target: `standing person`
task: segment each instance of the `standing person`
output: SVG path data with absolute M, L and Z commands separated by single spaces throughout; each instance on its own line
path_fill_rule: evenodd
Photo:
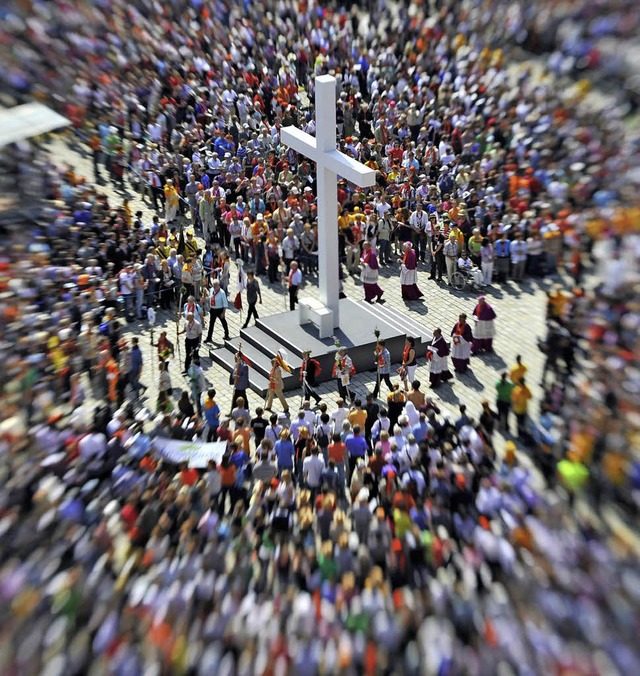
M 375 250 L 369 242 L 365 241 L 363 245 L 363 253 L 361 259 L 362 267 L 361 276 L 361 280 L 363 284 L 366 302 L 373 303 L 373 299 L 377 298 L 378 302 L 382 304 L 386 301 L 382 297 L 384 292 L 378 284 L 379 268 L 377 257 Z
M 165 205 L 165 220 L 167 225 L 176 220 L 178 214 L 179 200 L 178 192 L 173 184 L 173 179 L 167 179 L 164 187 Z
M 192 397 L 195 406 L 199 417 L 202 417 L 202 394 L 206 388 L 206 380 L 200 364 L 200 358 L 196 353 L 187 373 L 189 380 Z
M 296 305 L 298 301 L 298 294 L 299 288 L 302 283 L 302 274 L 298 267 L 298 263 L 295 261 L 291 261 L 288 276 L 289 309 L 291 311 L 295 310 Z
M 428 347 L 427 353 L 427 357 L 429 361 L 430 385 L 431 389 L 436 389 L 442 382 L 446 382 L 453 377 L 448 368 L 448 356 L 450 351 L 449 345 L 444 338 L 440 328 L 436 328 L 433 332 L 433 337 Z
M 459 320 L 454 326 L 451 332 L 452 340 L 452 346 L 451 355 L 455 371 L 462 373 L 466 372 L 470 361 L 471 349 L 473 338 L 471 327 L 466 321 L 468 315 L 464 314 L 459 315 Z
M 249 368 L 243 357 L 242 353 L 239 349 L 235 355 L 235 362 L 231 380 L 234 387 L 231 403 L 231 410 L 236 404 L 238 398 L 242 398 L 246 403 L 248 409 L 249 405 L 247 397 L 247 390 L 249 386 Z
M 408 392 L 408 383 L 415 381 L 415 373 L 417 366 L 417 359 L 415 347 L 415 338 L 408 336 L 406 339 L 403 351 L 401 371 L 404 387 L 404 391 Z
M 491 285 L 493 276 L 494 261 L 495 257 L 494 248 L 489 238 L 483 238 L 480 250 L 481 266 L 484 278 L 484 285 Z
M 418 300 L 424 295 L 419 289 L 417 285 L 417 261 L 415 252 L 410 242 L 405 242 L 403 246 L 404 252 L 401 268 L 400 280 L 403 300 Z
M 434 235 L 431 247 L 431 252 L 432 258 L 430 275 L 429 279 L 437 281 L 442 281 L 442 276 L 445 270 L 446 265 L 445 262 L 444 249 L 445 239 L 441 226 Z
M 496 281 L 501 282 L 506 282 L 508 278 L 511 256 L 511 244 L 507 237 L 506 231 L 505 231 L 495 245 L 496 267 Z
M 215 231 L 215 202 L 212 195 L 211 190 L 205 190 L 203 199 L 199 203 L 198 208 L 200 220 L 202 225 L 203 235 L 205 242 L 209 243 L 213 234 Z
M 333 375 L 337 380 L 339 394 L 342 400 L 348 399 L 351 403 L 355 399 L 355 395 L 349 387 L 351 377 L 354 371 L 352 360 L 348 355 L 346 347 L 340 347 L 336 355 L 333 370 Z
M 383 217 L 378 220 L 378 243 L 380 255 L 380 265 L 384 266 L 389 265 L 391 253 L 391 223 L 388 217 Z
M 459 244 L 455 233 L 451 232 L 448 239 L 444 244 L 443 251 L 445 257 L 446 271 L 448 284 L 451 285 L 452 281 L 452 274 L 456 271 L 459 251 Z
M 269 375 L 269 388 L 265 402 L 264 410 L 272 411 L 271 407 L 273 403 L 274 397 L 277 397 L 282 405 L 285 414 L 289 413 L 289 408 L 283 394 L 283 385 L 282 370 L 276 356 L 271 361 L 271 369 Z
M 507 372 L 502 372 L 500 380 L 495 384 L 496 392 L 496 406 L 498 414 L 498 425 L 506 434 L 510 434 L 509 429 L 509 413 L 511 409 L 512 397 L 512 393 L 515 386 L 512 382 L 507 379 Z
M 133 264 L 127 264 L 123 270 L 119 273 L 118 278 L 121 297 L 123 298 L 126 318 L 129 323 L 134 320 L 134 290 L 135 274 Z
M 138 393 L 141 387 L 145 392 L 148 388 L 141 384 L 140 381 L 143 365 L 143 357 L 139 345 L 139 340 L 137 337 L 133 337 L 131 341 L 130 361 L 129 366 L 128 381 L 131 388 L 136 399 L 138 398 Z
M 510 252 L 512 268 L 512 278 L 517 281 L 523 280 L 527 259 L 527 243 L 523 238 L 522 232 L 517 232 L 514 241 L 511 242 L 510 248 Z
M 320 364 L 317 359 L 311 357 L 311 350 L 304 350 L 302 356 L 302 364 L 300 370 L 300 379 L 303 385 L 303 393 L 305 401 L 309 401 L 312 395 L 317 406 L 320 402 L 321 398 L 315 389 L 317 385 L 316 381 L 316 377 L 320 374 L 321 370 Z
M 476 324 L 473 332 L 474 338 L 472 348 L 473 354 L 484 352 L 493 352 L 493 339 L 495 335 L 495 329 L 494 322 L 496 318 L 496 314 L 492 307 L 487 303 L 484 295 L 478 297 L 478 303 L 474 309 L 473 314 Z
M 219 280 L 213 280 L 212 285 L 209 302 L 210 306 L 210 319 L 207 337 L 205 342 L 212 343 L 212 336 L 214 327 L 217 319 L 219 319 L 224 331 L 224 340 L 230 340 L 229 329 L 225 315 L 228 305 L 228 301 L 226 293 L 221 287 Z
M 517 433 L 519 437 L 524 438 L 530 437 L 527 427 L 527 423 L 528 401 L 532 398 L 532 394 L 523 377 L 519 383 L 515 385 L 512 391 L 511 398 L 512 407 L 517 421 Z
M 247 328 L 248 324 L 252 317 L 254 317 L 256 321 L 259 317 L 256 309 L 256 305 L 258 302 L 262 305 L 262 299 L 260 286 L 258 280 L 256 279 L 253 271 L 247 271 L 247 278 L 246 291 L 248 307 L 246 320 L 242 328 Z
M 185 333 L 185 363 L 183 372 L 183 376 L 187 374 L 190 365 L 193 357 L 199 348 L 200 343 L 202 336 L 202 327 L 201 323 L 197 321 L 192 313 L 188 313 L 187 318 L 186 325 L 183 333 Z
M 377 399 L 380 389 L 380 384 L 383 380 L 391 392 L 393 389 L 393 385 L 390 379 L 391 361 L 390 351 L 386 348 L 386 344 L 384 340 L 379 340 L 374 351 L 374 355 L 376 360 L 377 374 L 376 385 L 373 392 L 373 397 Z

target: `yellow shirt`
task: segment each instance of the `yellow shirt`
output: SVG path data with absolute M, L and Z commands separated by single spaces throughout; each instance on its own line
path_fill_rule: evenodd
M 359 425 L 362 431 L 364 429 L 367 417 L 366 411 L 357 409 L 349 413 L 348 419 L 352 426 Z
M 523 414 L 527 412 L 528 400 L 532 398 L 531 392 L 526 385 L 519 384 L 513 389 L 512 396 L 512 406 L 515 414 Z
M 525 375 L 528 369 L 524 364 L 517 364 L 512 367 L 510 374 L 510 378 L 513 383 L 517 385 L 521 382 Z

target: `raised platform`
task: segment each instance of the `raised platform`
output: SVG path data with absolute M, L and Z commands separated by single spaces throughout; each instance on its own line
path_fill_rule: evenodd
M 376 341 L 374 330 L 378 329 L 390 352 L 393 363 L 400 362 L 406 336 L 411 335 L 416 338 L 419 356 L 423 354 L 421 347 L 431 339 L 431 333 L 412 317 L 381 305 L 342 299 L 340 303 L 340 328 L 335 330 L 334 337 L 319 339 L 317 328 L 311 323 L 299 325 L 297 311 L 283 313 L 259 319 L 255 326 L 241 330 L 240 337 L 225 341 L 225 347 L 211 352 L 212 359 L 229 371 L 233 369 L 235 351 L 241 341 L 244 353 L 254 365 L 250 370 L 250 384 L 252 389 L 261 395 L 266 394 L 271 359 L 280 348 L 284 348 L 288 354 L 288 361 L 294 370 L 292 374 L 283 374 L 285 392 L 300 387 L 299 372 L 303 350 L 309 349 L 321 365 L 322 371 L 318 381 L 323 382 L 330 380 L 337 348 L 335 341 L 348 348 L 349 354 L 358 372 L 375 370 L 374 350 Z

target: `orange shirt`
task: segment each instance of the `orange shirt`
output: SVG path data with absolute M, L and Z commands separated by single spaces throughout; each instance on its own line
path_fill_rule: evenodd
M 235 484 L 236 476 L 236 469 L 234 465 L 230 465 L 227 467 L 220 466 L 221 482 L 222 487 L 230 487 Z
M 344 463 L 345 454 L 346 450 L 346 446 L 344 442 L 333 442 L 328 447 L 328 451 L 329 459 L 334 461 L 336 463 Z

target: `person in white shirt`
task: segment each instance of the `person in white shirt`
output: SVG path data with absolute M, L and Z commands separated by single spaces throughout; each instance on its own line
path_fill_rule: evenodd
M 299 288 L 302 283 L 302 272 L 299 270 L 297 261 L 291 261 L 288 277 L 289 305 L 290 312 L 294 310 L 298 301 L 298 294 Z
M 315 499 L 315 495 L 320 488 L 322 473 L 324 471 L 325 465 L 323 458 L 319 456 L 319 450 L 317 446 L 315 446 L 312 451 L 311 455 L 306 457 L 303 462 L 303 478 L 307 487 L 312 491 L 312 500 Z
M 78 443 L 78 449 L 79 455 L 85 462 L 96 458 L 101 458 L 107 450 L 107 441 L 105 435 L 101 433 L 91 433 L 82 438 Z
M 134 290 L 135 272 L 132 264 L 128 264 L 120 273 L 118 278 L 120 287 L 120 292 L 125 304 L 125 312 L 128 320 L 134 317 Z
M 414 232 L 414 244 L 416 248 L 416 252 L 420 260 L 424 262 L 427 249 L 428 251 L 426 231 L 429 224 L 428 214 L 424 211 L 421 203 L 417 203 L 415 211 L 409 216 L 409 224 L 412 228 Z
M 303 401 L 303 409 L 305 422 L 306 422 L 311 434 L 313 434 L 315 426 L 316 420 L 316 415 L 310 408 L 310 401 Z
M 475 287 L 480 288 L 485 286 L 484 279 L 484 275 L 480 269 L 474 265 L 469 257 L 465 249 L 457 260 L 458 269 L 469 274 L 469 275 L 473 281 Z
M 202 335 L 202 326 L 200 322 L 195 319 L 192 313 L 187 313 L 186 325 L 184 330 L 185 336 L 185 352 L 186 356 L 184 370 L 183 374 L 187 373 L 193 357 L 199 347 Z
M 522 232 L 517 232 L 515 238 L 511 244 L 510 250 L 512 269 L 512 279 L 517 280 L 521 280 L 523 279 L 527 258 L 528 243 L 523 238 Z
M 330 419 L 333 426 L 333 431 L 338 433 L 342 431 L 342 427 L 343 423 L 347 418 L 349 411 L 349 409 L 344 406 L 344 400 L 341 398 L 339 398 L 336 403 L 337 407 L 330 415 Z

